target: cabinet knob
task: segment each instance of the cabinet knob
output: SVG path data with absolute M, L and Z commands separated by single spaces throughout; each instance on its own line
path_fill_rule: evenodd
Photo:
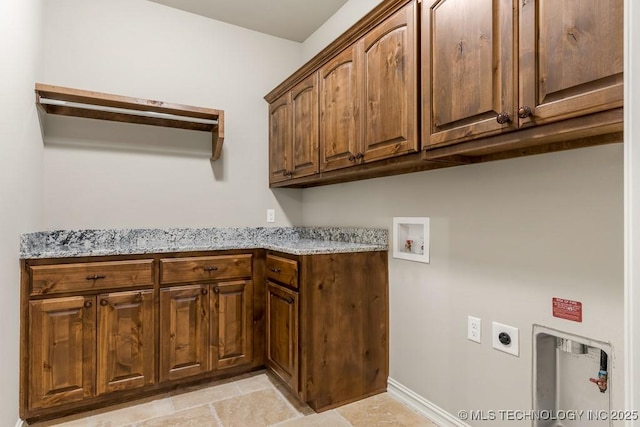
M 356 156 L 355 156 L 352 154 L 350 154 L 348 158 L 349 161 L 354 162 L 356 161 Z
M 532 111 L 530 107 L 526 106 L 520 106 L 518 110 L 518 117 L 521 118 L 526 118 L 531 116 L 532 115 Z
M 95 275 L 91 276 L 87 276 L 86 279 L 87 280 L 97 280 L 106 278 L 106 276 L 102 275 Z
M 103 307 L 108 305 L 109 304 L 107 300 L 106 299 L 102 299 L 100 302 L 100 305 L 103 306 Z
M 357 153 L 356 157 L 355 155 L 356 160 L 360 160 L 360 159 L 364 158 L 364 154 L 362 152 L 358 152 L 360 153 Z
M 87 308 L 91 308 L 93 304 L 92 305 L 92 301 L 88 300 L 84 302 L 84 307 Z
M 289 297 L 285 298 L 285 300 L 288 304 L 292 304 L 294 303 L 294 299 L 292 297 Z
M 202 288 L 201 291 L 202 295 L 207 295 L 208 291 L 206 288 Z
M 281 270 L 277 268 L 271 267 L 269 267 L 269 270 L 275 273 L 279 273 Z
M 204 266 L 204 271 L 211 272 L 211 271 L 215 271 L 219 269 L 217 266 L 206 266 L 205 268 Z
M 289 177 L 293 176 L 294 172 L 289 170 L 285 170 L 284 172 L 283 170 L 283 174 L 285 177 L 289 176 Z
M 503 112 L 500 113 L 499 112 L 496 118 L 497 123 L 502 124 L 510 123 L 511 119 L 508 114 L 509 113 Z
M 213 291 L 215 294 L 219 294 L 220 291 L 218 287 L 214 287 L 213 290 Z

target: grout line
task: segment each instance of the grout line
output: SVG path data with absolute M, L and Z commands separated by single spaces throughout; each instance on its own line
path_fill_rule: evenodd
M 207 406 L 209 406 L 209 410 L 212 415 L 218 424 L 220 426 L 224 427 L 224 425 L 218 415 L 213 403 L 211 403 Z

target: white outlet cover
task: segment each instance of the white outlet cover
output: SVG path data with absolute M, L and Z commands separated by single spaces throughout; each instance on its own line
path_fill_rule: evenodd
M 519 332 L 518 328 L 496 322 L 492 322 L 492 336 L 493 348 L 497 350 L 505 352 L 513 355 L 519 358 Z M 501 343 L 499 340 L 499 335 L 502 333 L 507 333 L 511 339 L 510 343 L 506 345 Z
M 272 223 L 275 222 L 275 210 L 273 209 L 267 209 L 267 221 L 268 223 Z
M 473 316 L 468 316 L 468 339 L 477 343 L 481 343 L 481 319 Z

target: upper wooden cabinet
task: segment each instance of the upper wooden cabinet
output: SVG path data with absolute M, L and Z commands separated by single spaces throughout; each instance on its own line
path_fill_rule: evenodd
M 531 125 L 541 125 L 622 106 L 623 95 L 622 84 L 622 0 L 590 1 L 508 0 L 435 0 L 422 8 L 422 64 L 423 146 L 429 148 L 511 131 Z
M 270 105 L 270 182 L 277 182 L 299 177 L 311 175 L 318 172 L 318 139 L 319 135 L 318 122 L 318 88 L 317 75 L 313 74 L 298 84 L 290 91 Z
M 529 0 L 519 3 L 519 16 L 520 106 L 529 107 L 532 115 L 522 114 L 520 124 L 542 124 L 623 106 L 623 0 Z
M 401 155 L 419 149 L 417 134 L 417 71 L 415 66 L 416 50 L 416 20 L 415 5 L 413 1 L 378 25 L 356 43 L 339 54 L 320 69 L 320 127 L 321 171 L 327 171 Z

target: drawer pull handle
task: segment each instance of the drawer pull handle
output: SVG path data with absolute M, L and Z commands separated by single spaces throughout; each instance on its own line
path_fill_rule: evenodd
M 89 308 L 91 308 L 93 304 L 92 305 L 92 301 L 88 300 L 84 302 L 84 307 L 88 309 Z
M 272 267 L 269 267 L 269 270 L 275 273 L 280 273 L 281 271 L 280 269 Z
M 208 292 L 206 288 L 202 288 L 201 291 L 202 295 L 207 295 Z
M 87 275 L 86 280 L 95 280 L 104 279 L 107 277 L 103 275 L 94 275 L 92 276 L 88 276 Z
M 211 271 L 215 271 L 219 269 L 217 266 L 206 266 L 205 268 L 204 266 L 204 271 L 211 272 Z
M 100 303 L 103 307 L 108 305 L 109 304 L 107 300 L 106 299 L 102 299 Z

